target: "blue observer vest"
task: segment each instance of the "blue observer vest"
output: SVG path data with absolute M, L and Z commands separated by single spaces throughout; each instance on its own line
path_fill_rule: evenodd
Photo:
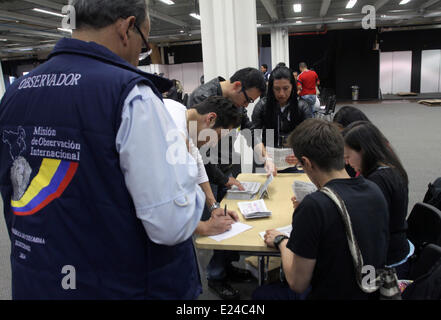
M 11 241 L 12 291 L 13 299 L 194 299 L 202 292 L 192 238 L 175 246 L 162 246 L 151 242 L 141 222 L 136 216 L 134 205 L 126 187 L 115 145 L 115 139 L 120 123 L 123 104 L 129 92 L 139 83 L 147 84 L 160 97 L 159 89 L 165 92 L 172 84 L 167 80 L 142 72 L 102 46 L 73 39 L 63 39 L 56 45 L 47 62 L 13 83 L 0 103 L 0 189 L 4 204 L 6 221 Z M 155 181 L 146 181 L 146 185 L 154 186 Z

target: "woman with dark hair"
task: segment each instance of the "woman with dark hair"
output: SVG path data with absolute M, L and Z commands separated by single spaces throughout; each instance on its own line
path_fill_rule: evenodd
M 275 148 L 285 148 L 286 139 L 293 130 L 302 122 L 308 118 L 312 118 L 311 110 L 308 108 L 299 108 L 297 96 L 296 82 L 290 69 L 284 66 L 275 68 L 269 78 L 267 97 L 261 99 L 254 109 L 252 117 L 253 129 L 263 129 L 262 138 L 264 145 Z M 267 141 L 267 130 L 274 130 L 274 141 Z M 290 164 L 295 165 L 297 160 L 293 157 L 287 159 Z M 292 168 L 286 170 L 290 172 L 296 171 Z
M 333 122 L 335 123 L 342 129 L 346 128 L 349 125 L 354 122 L 359 121 L 366 121 L 370 122 L 370 121 L 366 115 L 360 110 L 354 107 L 350 106 L 344 106 L 334 115 Z
M 408 258 L 414 253 L 414 245 L 408 240 L 406 235 L 407 225 L 406 219 L 408 207 L 408 176 L 401 162 L 388 141 L 378 128 L 371 123 L 366 121 L 357 121 L 348 126 L 343 132 L 345 143 L 345 158 L 356 172 L 360 172 L 363 176 L 377 184 L 382 191 L 388 205 L 389 213 L 389 231 L 390 235 L 387 259 L 387 265 L 396 269 L 399 279 L 407 279 L 409 268 Z
M 343 106 L 334 116 L 333 121 L 339 128 L 342 131 L 348 126 L 352 123 L 358 121 L 366 121 L 371 122 L 368 118 L 362 111 L 357 108 L 350 106 Z M 357 177 L 360 173 L 355 172 L 355 170 L 346 162 L 345 168 L 348 174 L 352 177 Z

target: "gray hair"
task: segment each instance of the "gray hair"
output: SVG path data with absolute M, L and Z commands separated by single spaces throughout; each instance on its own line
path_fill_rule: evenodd
M 137 26 L 143 24 L 148 17 L 148 0 L 70 0 L 69 3 L 74 6 L 76 17 L 76 28 L 89 27 L 96 29 L 100 29 L 108 26 L 116 22 L 120 18 L 127 18 L 131 16 L 135 16 Z

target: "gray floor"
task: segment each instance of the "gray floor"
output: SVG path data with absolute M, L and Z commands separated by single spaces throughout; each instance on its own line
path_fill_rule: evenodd
M 427 184 L 441 175 L 441 107 L 428 107 L 407 101 L 388 101 L 381 103 L 357 103 L 355 106 L 361 109 L 382 131 L 390 141 L 400 157 L 409 175 L 410 182 L 409 189 L 409 212 L 415 203 L 421 201 L 427 189 Z M 3 215 L 0 215 L 0 299 L 11 299 L 10 284 L 10 273 L 9 258 L 10 246 L 8 236 L 5 229 Z M 257 287 L 257 281 L 249 284 L 232 284 L 242 291 L 242 299 L 249 299 L 253 290 Z M 218 299 L 211 291 L 207 289 L 204 272 L 202 267 L 202 276 L 204 288 L 204 292 L 199 299 L 209 300 Z M 200 250 L 199 255 L 199 262 L 203 268 L 207 265 L 211 254 L 210 250 Z M 244 266 L 243 258 L 238 265 Z M 3 212 L 2 204 L 0 203 L 0 212 Z M 338 110 L 343 104 L 337 106 Z M 351 105 L 351 102 L 343 105 Z

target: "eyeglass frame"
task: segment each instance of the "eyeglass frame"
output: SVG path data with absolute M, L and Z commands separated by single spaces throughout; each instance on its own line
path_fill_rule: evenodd
M 242 86 L 241 93 L 242 91 L 245 97 L 247 102 L 250 103 L 254 103 L 254 100 L 250 98 L 249 97 L 246 92 L 245 90 L 247 90 L 243 87 Z
M 144 36 L 141 30 L 135 22 L 134 26 L 141 37 L 147 50 L 146 52 L 140 54 L 140 56 L 139 60 L 143 60 L 147 58 L 152 52 L 152 48 L 150 46 L 148 42 Z

